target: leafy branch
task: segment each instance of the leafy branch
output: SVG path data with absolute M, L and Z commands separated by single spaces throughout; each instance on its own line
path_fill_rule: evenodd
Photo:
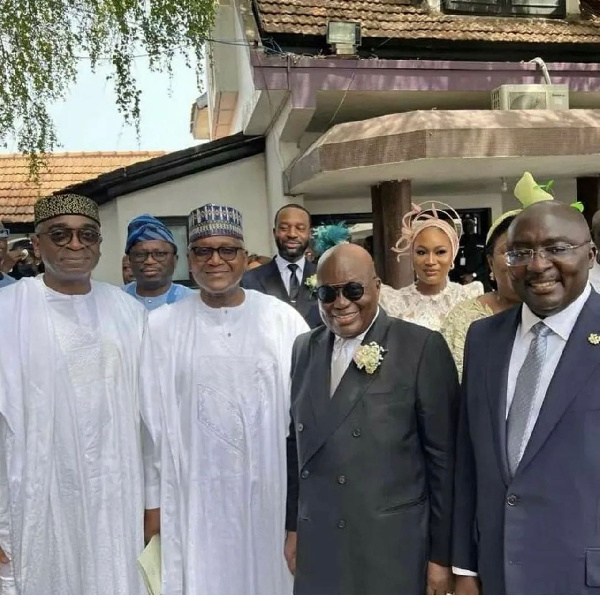
M 33 175 L 37 175 L 45 153 L 53 150 L 58 142 L 55 127 L 48 109 L 54 103 L 65 98 L 68 91 L 76 82 L 78 63 L 82 56 L 89 57 L 92 70 L 104 59 L 112 66 L 110 78 L 114 86 L 117 106 L 126 123 L 134 125 L 139 136 L 140 106 L 140 92 L 134 74 L 134 59 L 141 52 L 147 55 L 151 70 L 171 73 L 173 58 L 183 54 L 187 65 L 194 68 L 200 78 L 204 42 L 211 30 L 215 15 L 215 0 L 0 0 L 0 145 L 6 147 L 8 139 L 15 138 L 19 151 L 30 155 Z

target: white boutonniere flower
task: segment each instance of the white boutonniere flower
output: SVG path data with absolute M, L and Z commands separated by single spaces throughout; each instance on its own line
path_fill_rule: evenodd
M 600 334 L 595 333 L 591 333 L 588 337 L 588 341 L 593 345 L 599 345 L 600 343 Z
M 372 374 L 376 371 L 383 360 L 386 350 L 375 342 L 372 342 L 366 345 L 361 345 L 357 350 L 353 358 L 354 361 L 358 369 L 364 369 L 368 374 Z
M 307 277 L 304 284 L 311 292 L 316 292 L 317 284 L 317 278 L 316 274 L 310 275 L 312 276 Z

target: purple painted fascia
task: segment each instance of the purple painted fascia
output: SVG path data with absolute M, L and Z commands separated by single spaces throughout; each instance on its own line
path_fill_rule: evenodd
M 524 62 L 463 62 L 457 61 L 354 59 L 322 59 L 292 56 L 278 57 L 267 57 L 261 51 L 253 50 L 251 54 L 255 89 L 260 90 L 286 90 L 291 92 L 293 108 L 315 108 L 317 91 L 437 91 L 490 91 L 504 84 L 526 84 L 543 83 L 541 72 L 535 65 Z M 570 91 L 600 92 L 600 63 L 547 63 L 553 84 L 568 84 Z

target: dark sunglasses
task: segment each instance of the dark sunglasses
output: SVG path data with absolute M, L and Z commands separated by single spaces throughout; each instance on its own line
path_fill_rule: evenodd
M 359 300 L 363 297 L 365 290 L 364 284 L 357 282 L 349 282 L 343 285 L 322 285 L 317 288 L 317 298 L 323 303 L 333 303 L 337 298 L 340 292 L 344 297 L 350 301 L 355 302 Z
M 50 231 L 37 233 L 40 236 L 46 235 L 54 245 L 61 247 L 65 247 L 71 243 L 75 235 L 82 246 L 89 247 L 100 242 L 102 239 L 100 231 L 90 228 L 73 229 L 71 228 L 59 228 Z

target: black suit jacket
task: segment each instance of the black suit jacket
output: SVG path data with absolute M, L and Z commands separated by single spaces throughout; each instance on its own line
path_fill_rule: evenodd
M 520 306 L 474 323 L 467 335 L 457 450 L 453 565 L 479 572 L 484 594 L 587 594 L 600 592 L 600 345 L 594 345 L 587 339 L 591 333 L 600 333 L 600 297 L 593 291 L 581 313 L 566 345 L 547 392 L 536 424 L 514 478 L 509 474 L 506 456 L 506 399 L 508 371 L 515 336 L 520 320 Z
M 450 556 L 455 425 L 458 393 L 456 368 L 445 342 L 439 333 L 389 317 L 382 311 L 362 343 L 376 342 L 388 351 L 379 367 L 371 376 L 351 362 L 334 395 L 330 398 L 330 368 L 334 335 L 323 326 L 299 337 L 295 343 L 292 367 L 292 419 L 288 441 L 288 482 L 287 529 L 298 531 L 297 562 L 295 592 L 301 594 L 424 594 L 428 559 L 449 566 Z
M 305 284 L 307 278 L 316 273 L 316 265 L 306 260 L 305 264 L 302 282 L 300 286 L 298 298 L 295 304 L 291 303 L 276 262 L 273 258 L 271 262 L 248 271 L 243 275 L 241 286 L 247 289 L 252 289 L 275 297 L 293 306 L 304 318 L 309 326 L 313 328 L 321 325 L 322 321 L 319 314 L 316 296 Z

